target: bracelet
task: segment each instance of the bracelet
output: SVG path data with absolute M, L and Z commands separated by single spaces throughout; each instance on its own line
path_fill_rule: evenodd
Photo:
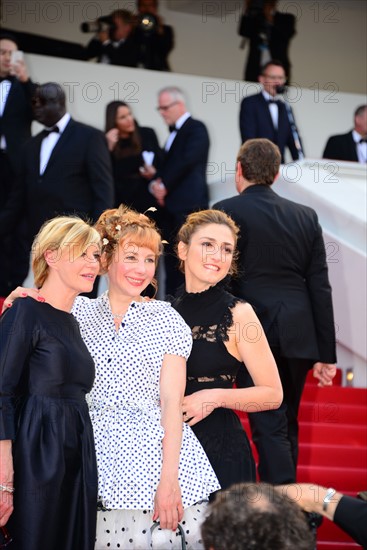
M 328 505 L 332 499 L 335 494 L 336 494 L 336 490 L 332 488 L 328 488 L 325 496 L 323 500 L 323 504 L 322 509 L 325 513 L 327 511 Z
M 11 493 L 15 492 L 13 487 L 5 486 L 1 484 L 0 485 L 0 491 Z

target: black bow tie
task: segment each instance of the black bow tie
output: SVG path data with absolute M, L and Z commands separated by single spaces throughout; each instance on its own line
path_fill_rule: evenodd
M 359 141 L 359 143 L 367 143 L 367 138 L 361 138 Z
M 274 104 L 279 105 L 279 100 L 271 99 L 269 99 L 268 102 L 270 104 Z
M 60 131 L 58 127 L 59 126 L 55 126 L 49 129 L 45 129 L 41 131 L 42 139 L 43 139 L 47 137 L 52 133 L 59 133 Z
M 173 125 L 169 125 L 168 128 L 170 133 L 171 133 L 177 130 L 175 124 L 171 124 Z

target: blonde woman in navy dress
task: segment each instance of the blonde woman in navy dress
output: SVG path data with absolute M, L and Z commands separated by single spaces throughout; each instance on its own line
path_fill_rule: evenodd
M 90 292 L 100 267 L 100 237 L 97 231 L 79 218 L 59 217 L 45 223 L 34 241 L 32 249 L 32 261 L 35 283 L 42 293 L 43 298 L 40 302 L 29 298 L 16 301 L 1 317 L 0 328 L 0 526 L 6 526 L 13 540 L 8 547 L 14 550 L 91 550 L 94 544 L 96 527 L 97 472 L 93 432 L 85 396 L 91 390 L 95 372 L 92 358 L 81 337 L 78 323 L 70 312 L 75 298 L 79 292 Z

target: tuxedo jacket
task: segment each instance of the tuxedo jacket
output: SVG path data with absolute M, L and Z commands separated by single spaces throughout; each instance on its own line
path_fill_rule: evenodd
M 261 46 L 263 42 L 261 36 L 265 27 L 264 17 L 262 13 L 253 15 L 246 13 L 241 17 L 239 28 L 239 34 L 244 37 L 250 39 L 249 50 L 244 77 L 244 81 L 253 81 L 257 82 L 261 66 Z M 295 25 L 296 18 L 293 14 L 276 12 L 274 16 L 273 24 L 269 29 L 269 41 L 268 45 L 272 59 L 280 60 L 285 69 L 286 74 L 290 80 L 290 63 L 288 55 L 288 51 L 290 40 L 296 34 Z
M 240 111 L 240 128 L 242 143 L 250 139 L 257 138 L 266 138 L 278 145 L 282 158 L 282 162 L 284 162 L 284 154 L 285 146 L 289 148 L 293 160 L 298 160 L 298 152 L 294 142 L 291 128 L 284 103 L 279 100 L 278 109 L 278 128 L 275 130 L 271 116 L 268 103 L 262 93 L 243 98 Z
M 45 221 L 59 214 L 78 214 L 94 222 L 105 209 L 113 207 L 114 201 L 114 189 L 110 156 L 104 134 L 96 129 L 71 119 L 64 130 L 54 148 L 44 173 L 40 175 L 40 153 L 42 138 L 42 132 L 29 140 L 25 145 L 22 153 L 21 168 L 14 191 L 0 217 L 0 234 L 4 233 L 13 226 L 21 212 L 25 211 L 30 226 L 30 238 L 33 238 Z
M 328 140 L 323 153 L 323 158 L 335 160 L 348 161 L 353 161 L 358 162 L 357 147 L 353 137 L 352 130 L 346 134 L 331 136 Z
M 169 150 L 164 156 L 162 166 L 157 175 L 161 178 L 168 192 L 165 200 L 165 204 L 168 211 L 178 217 L 199 209 L 208 208 L 208 191 L 206 179 L 206 175 L 209 147 L 209 138 L 207 130 L 203 123 L 190 117 L 177 132 L 176 136 Z
M 253 185 L 237 196 L 217 203 L 214 207 L 222 210 L 229 214 L 240 227 L 239 250 L 239 273 L 233 282 L 233 293 L 247 300 L 254 308 L 266 333 L 270 346 L 280 348 L 281 355 L 288 358 L 305 359 L 330 363 L 335 363 L 335 337 L 331 288 L 329 283 L 325 249 L 321 228 L 315 211 L 307 206 L 295 203 L 279 196 L 267 185 Z
M 19 166 L 19 156 L 22 144 L 31 137 L 31 125 L 33 118 L 31 99 L 36 86 L 30 79 L 25 83 L 21 83 L 18 79 L 14 78 L 11 85 L 3 113 L 0 117 L 0 135 L 5 136 L 6 144 L 6 150 L 14 170 Z

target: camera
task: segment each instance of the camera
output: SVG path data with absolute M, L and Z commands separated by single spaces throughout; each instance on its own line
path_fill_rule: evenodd
M 107 16 L 103 16 L 99 18 L 93 22 L 85 22 L 81 23 L 80 28 L 81 32 L 86 33 L 96 33 L 105 31 L 111 34 L 115 29 L 115 25 L 113 19 L 111 15 Z

